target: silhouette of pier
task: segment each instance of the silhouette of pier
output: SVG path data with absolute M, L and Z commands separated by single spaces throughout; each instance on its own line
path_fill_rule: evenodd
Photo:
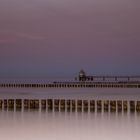
M 0 88 L 140 88 L 140 82 L 54 82 L 52 83 L 0 83 Z

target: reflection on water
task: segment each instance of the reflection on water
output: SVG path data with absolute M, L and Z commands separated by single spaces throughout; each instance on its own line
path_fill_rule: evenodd
M 92 112 L 88 111 L 88 112 L 83 111 L 81 112 L 71 112 L 73 111 L 67 112 L 68 111 L 61 112 L 57 111 L 47 112 L 46 109 L 44 111 L 40 109 L 32 111 L 29 109 L 25 110 L 20 108 L 20 111 L 16 111 L 16 109 L 11 110 L 2 108 L 0 112 L 0 140 L 32 140 L 134 140 L 139 140 L 140 134 L 140 113 L 136 111 L 132 113 L 130 110 L 126 111 L 123 110 L 119 112 L 104 112 L 102 107 L 102 111 L 98 112 L 99 111 Z M 19 89 L 15 88 L 9 89 L 5 88 L 0 90 L 0 96 L 1 100 L 8 99 L 52 99 L 59 99 L 92 100 L 92 99 L 99 100 L 120 100 L 122 101 L 127 100 L 140 101 L 139 89 L 110 89 L 112 88 L 106 89 L 73 89 L 69 90 L 65 89 L 33 89 Z
M 82 113 L 64 112 L 51 112 L 29 111 L 1 111 L 0 114 L 0 129 L 1 139 L 6 140 L 26 140 L 24 139 L 33 140 L 69 140 L 105 140 L 133 140 L 131 139 L 139 140 L 140 134 L 139 132 L 140 128 L 140 114 L 136 112 L 130 114 L 129 112 L 125 113 L 126 112 L 118 113 L 102 113 L 104 112 L 98 113 L 95 112 L 91 113 L 86 113 L 80 112 Z

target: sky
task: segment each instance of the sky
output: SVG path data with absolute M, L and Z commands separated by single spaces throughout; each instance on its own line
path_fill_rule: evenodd
M 63 78 L 61 77 L 68 78 L 77 76 L 79 71 L 83 69 L 90 75 L 140 75 L 140 7 L 140 0 L 23 0 L 0 0 L 0 78 Z

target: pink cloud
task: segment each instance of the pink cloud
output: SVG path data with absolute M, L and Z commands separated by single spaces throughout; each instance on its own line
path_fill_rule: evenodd
M 47 36 L 43 35 L 38 35 L 37 33 L 35 34 L 36 33 L 26 32 L 20 32 L 6 31 L 0 31 L 0 43 L 16 42 L 18 41 L 25 40 L 47 40 Z

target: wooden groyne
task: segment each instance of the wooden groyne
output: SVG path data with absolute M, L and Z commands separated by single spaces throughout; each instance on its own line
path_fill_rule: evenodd
M 17 83 L 0 83 L 0 88 L 140 88 L 140 82 L 133 83 L 129 82 L 120 83 L 118 82 L 54 82 L 52 83 L 45 83 L 47 84 L 39 83 L 19 83 L 21 84 Z
M 73 112 L 96 112 L 94 111 L 100 112 L 104 111 L 105 112 L 136 112 L 134 111 L 140 112 L 140 101 L 132 100 L 98 100 L 90 99 L 92 100 L 70 99 L 0 99 L 0 109 L 3 110 L 39 110 L 54 111 Z

